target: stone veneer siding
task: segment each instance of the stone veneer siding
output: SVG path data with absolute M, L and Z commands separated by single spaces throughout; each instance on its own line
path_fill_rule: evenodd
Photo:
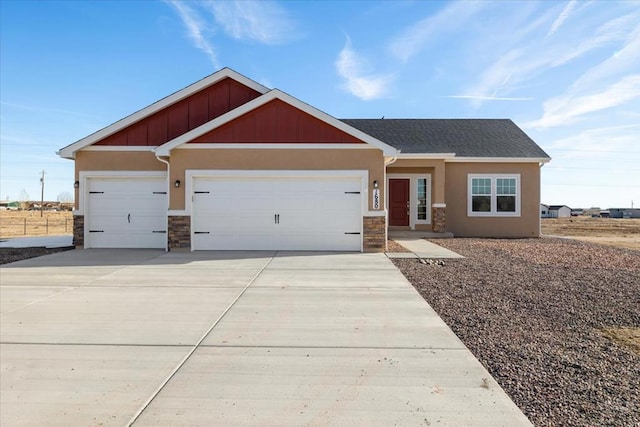
M 433 217 L 432 226 L 432 231 L 438 233 L 442 233 L 446 231 L 446 208 L 440 207 L 432 208 L 432 219 Z
M 80 247 L 84 246 L 84 216 L 80 215 L 74 215 L 73 218 L 73 237 L 72 244 L 77 247 Z
M 190 216 L 168 216 L 168 244 L 169 250 L 174 249 L 191 249 L 190 234 Z
M 374 217 L 363 217 L 363 248 L 364 252 L 384 252 L 386 249 L 386 218 L 383 216 L 378 216 Z

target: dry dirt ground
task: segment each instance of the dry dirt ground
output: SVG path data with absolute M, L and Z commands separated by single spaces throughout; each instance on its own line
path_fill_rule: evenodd
M 0 238 L 50 235 L 54 236 L 71 234 L 73 230 L 73 218 L 71 212 L 44 211 L 42 218 L 40 211 L 18 211 L 0 210 Z
M 408 279 L 482 363 L 535 425 L 626 426 L 640 425 L 640 270 L 640 252 L 566 239 L 456 239 L 433 241 L 463 255 L 464 259 L 446 261 L 444 266 L 424 264 L 412 259 L 393 261 Z
M 575 239 L 631 249 L 640 250 L 640 219 L 624 219 L 602 218 L 594 218 L 581 216 L 577 217 L 552 219 L 542 219 L 542 233 L 546 235 L 570 237 Z

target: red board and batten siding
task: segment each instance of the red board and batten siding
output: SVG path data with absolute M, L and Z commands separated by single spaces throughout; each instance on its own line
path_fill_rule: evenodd
M 159 146 L 260 96 L 260 93 L 230 78 L 226 78 L 198 92 L 122 130 L 99 141 L 94 145 L 121 146 Z
M 280 100 L 276 99 L 239 117 L 234 120 L 195 139 L 190 143 L 362 143 L 364 142 Z

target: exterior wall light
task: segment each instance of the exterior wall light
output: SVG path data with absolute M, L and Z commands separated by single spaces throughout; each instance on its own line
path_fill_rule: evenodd
M 373 186 L 374 188 L 378 188 L 378 181 L 376 180 L 373 181 Z
M 175 187 L 178 188 L 180 187 L 181 183 L 182 182 L 178 179 L 177 179 L 174 184 Z
M 80 188 L 79 187 L 79 181 L 75 181 L 73 187 L 76 189 Z

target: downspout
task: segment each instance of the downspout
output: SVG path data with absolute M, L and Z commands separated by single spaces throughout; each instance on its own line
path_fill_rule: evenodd
M 171 190 L 170 181 L 170 164 L 168 160 L 164 160 L 161 158 L 154 152 L 157 160 L 167 165 L 167 176 L 166 180 L 167 198 L 167 207 L 166 211 L 167 231 L 165 242 L 165 252 L 169 251 L 168 243 L 169 237 L 169 232 L 168 215 L 170 207 L 170 194 Z
M 538 212 L 539 232 L 539 237 L 543 237 L 542 230 L 542 224 L 540 211 L 541 199 L 541 171 L 539 175 L 540 177 L 540 194 L 538 202 Z M 539 165 L 540 171 L 546 162 L 542 161 L 540 163 L 539 161 Z

